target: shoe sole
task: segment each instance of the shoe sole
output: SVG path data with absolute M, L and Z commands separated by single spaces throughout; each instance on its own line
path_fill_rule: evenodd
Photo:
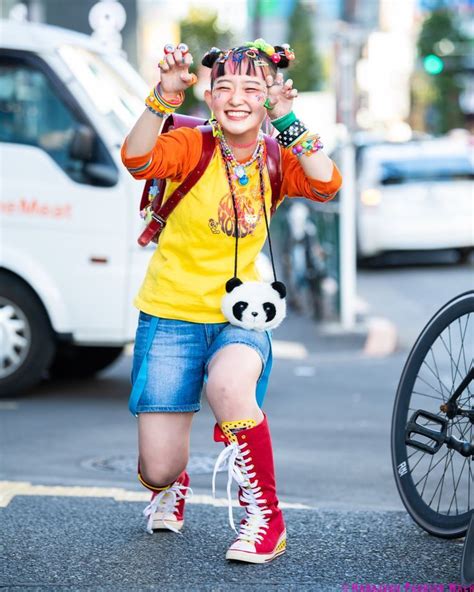
M 251 563 L 266 563 L 271 561 L 283 554 L 286 550 L 286 530 L 280 537 L 272 553 L 262 554 L 245 551 L 235 550 L 228 550 L 226 554 L 226 559 Z
M 172 526 L 177 530 L 179 531 L 183 528 L 184 524 L 184 520 L 178 521 L 153 520 L 152 529 L 153 531 L 158 530 L 166 530 L 170 531 L 171 530 L 167 527 L 167 523 L 168 524 Z

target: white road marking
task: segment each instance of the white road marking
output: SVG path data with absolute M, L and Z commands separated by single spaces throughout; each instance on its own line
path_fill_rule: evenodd
M 272 350 L 274 358 L 291 359 L 304 359 L 308 356 L 308 352 L 306 348 L 303 343 L 297 342 L 278 340 L 272 340 Z
M 17 495 L 24 496 L 49 496 L 72 497 L 112 498 L 117 501 L 134 502 L 148 502 L 150 498 L 150 493 L 146 491 L 133 491 L 120 488 L 98 487 L 70 486 L 56 486 L 34 485 L 29 482 L 0 481 L 0 507 L 7 507 L 11 500 Z M 217 506 L 226 506 L 228 502 L 226 498 L 214 498 L 209 495 L 193 495 L 187 503 Z M 288 509 L 311 509 L 311 507 L 303 504 L 295 503 L 280 502 L 280 507 Z M 239 505 L 237 501 L 233 501 L 232 505 L 238 507 Z
M 4 411 L 16 410 L 19 408 L 19 404 L 17 402 L 11 401 L 0 401 L 0 411 Z
M 315 375 L 315 367 L 313 366 L 297 366 L 294 368 L 294 372 L 295 376 L 300 377 L 311 377 Z

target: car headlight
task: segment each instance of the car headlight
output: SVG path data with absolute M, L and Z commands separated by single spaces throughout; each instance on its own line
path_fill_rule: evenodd
M 360 197 L 361 203 L 366 206 L 377 206 L 380 204 L 382 197 L 381 192 L 377 189 L 367 189 L 362 191 Z

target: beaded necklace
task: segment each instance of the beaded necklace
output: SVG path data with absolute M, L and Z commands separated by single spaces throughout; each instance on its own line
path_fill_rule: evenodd
M 267 214 L 265 202 L 265 189 L 263 171 L 264 164 L 263 161 L 263 155 L 258 155 L 256 158 L 258 166 L 259 176 L 259 182 L 260 194 L 264 216 L 269 246 L 272 268 L 275 282 L 277 281 L 272 248 Z M 234 212 L 235 220 L 235 245 L 234 268 L 234 278 L 237 278 L 238 256 L 238 245 L 239 231 L 238 216 L 235 192 L 230 168 L 231 164 L 227 159 L 224 160 L 227 178 L 230 190 Z
M 244 163 L 239 163 L 235 157 L 231 149 L 226 140 L 221 127 L 217 121 L 211 120 L 211 125 L 213 128 L 213 135 L 218 138 L 223 158 L 227 167 L 227 163 L 232 167 L 233 177 L 238 181 L 240 185 L 244 186 L 248 184 L 249 178 L 246 171 L 247 167 L 251 166 L 254 162 L 263 156 L 263 148 L 264 144 L 263 133 L 259 131 L 257 139 L 257 143 L 253 153 L 249 160 Z

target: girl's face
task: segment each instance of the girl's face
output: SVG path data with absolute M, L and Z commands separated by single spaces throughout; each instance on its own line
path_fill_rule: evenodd
M 212 91 L 206 91 L 205 98 L 207 104 L 214 114 L 216 119 L 227 134 L 234 137 L 249 138 L 254 135 L 256 136 L 265 117 L 266 111 L 264 104 L 267 97 L 267 88 L 263 77 L 248 75 L 226 73 L 216 79 Z

